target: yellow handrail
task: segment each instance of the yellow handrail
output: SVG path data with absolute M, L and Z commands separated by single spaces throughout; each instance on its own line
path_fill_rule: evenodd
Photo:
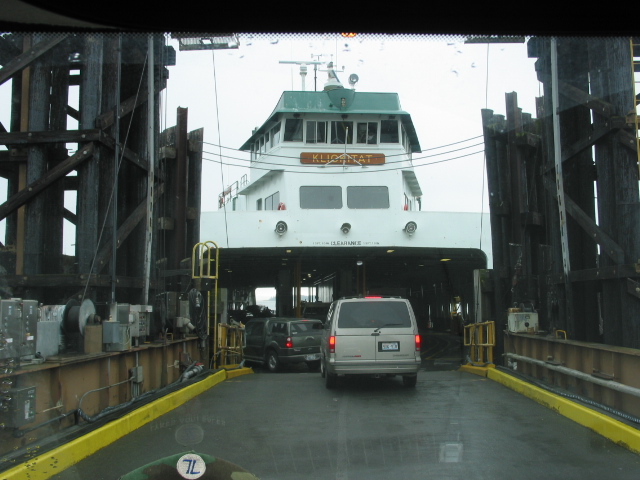
M 474 323 L 464 326 L 464 345 L 470 347 L 470 358 L 472 363 L 486 364 L 485 363 L 493 364 L 493 348 L 495 345 L 495 322 L 491 321 L 492 322 Z
M 214 282 L 207 289 L 207 335 L 211 336 L 211 292 L 214 291 L 213 312 L 213 323 L 214 337 L 210 343 L 213 347 L 212 358 L 212 362 L 215 361 L 218 351 L 216 340 L 217 332 L 217 315 L 218 293 L 217 283 L 218 279 L 219 249 L 216 243 L 212 241 L 206 241 L 195 244 L 193 248 L 191 265 L 192 275 L 192 279 L 208 279 Z M 216 253 L 212 260 L 212 252 Z M 212 272 L 212 263 L 214 264 L 213 273 Z

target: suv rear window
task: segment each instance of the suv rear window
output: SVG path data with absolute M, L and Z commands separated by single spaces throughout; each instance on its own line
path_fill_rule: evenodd
M 376 328 L 388 326 L 411 327 L 410 315 L 406 303 L 397 301 L 381 301 L 361 302 L 344 302 L 340 307 L 338 322 L 338 327 L 343 328 Z
M 291 334 L 293 335 L 298 334 L 302 334 L 311 332 L 314 330 L 322 330 L 324 325 L 320 322 L 300 322 L 298 323 L 291 323 Z

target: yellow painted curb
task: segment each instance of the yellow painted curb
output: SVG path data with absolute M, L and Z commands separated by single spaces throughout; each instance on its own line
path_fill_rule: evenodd
M 231 372 L 224 370 L 218 372 L 201 381 L 175 392 L 170 393 L 123 416 L 89 433 L 70 442 L 31 459 L 28 463 L 17 466 L 0 474 L 1 480 L 45 480 L 61 472 L 145 424 L 167 413 L 228 378 L 232 378 L 247 373 L 252 373 L 251 369 L 243 368 Z
M 239 369 L 228 370 L 226 371 L 227 375 L 227 379 L 235 378 L 236 377 L 247 374 L 251 374 L 255 372 L 250 368 L 237 368 Z
M 491 365 L 482 367 L 478 366 L 471 365 L 463 365 L 459 367 L 458 371 L 460 371 L 477 375 L 484 377 L 487 377 L 487 373 L 489 369 L 494 369 L 495 365 L 491 364 Z
M 490 369 L 487 373 L 487 377 L 515 391 L 532 399 L 538 403 L 592 430 L 619 445 L 636 453 L 640 453 L 640 431 L 614 419 L 569 400 L 528 383 L 495 369 Z

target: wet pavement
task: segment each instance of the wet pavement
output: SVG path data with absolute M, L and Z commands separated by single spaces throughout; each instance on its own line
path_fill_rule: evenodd
M 640 457 L 587 429 L 491 380 L 454 370 L 460 362 L 459 344 L 444 335 L 439 348 L 423 353 L 424 364 L 416 388 L 404 388 L 401 379 L 340 378 L 336 390 L 327 390 L 318 372 L 310 372 L 303 366 L 272 374 L 257 368 L 256 373 L 227 380 L 178 408 L 144 426 L 53 478 L 59 480 L 82 479 L 114 479 L 142 465 L 166 456 L 191 450 L 219 457 L 241 466 L 264 480 L 313 479 L 323 480 L 388 479 L 484 479 L 507 478 L 530 479 L 552 478 L 573 479 L 637 479 L 640 474 Z

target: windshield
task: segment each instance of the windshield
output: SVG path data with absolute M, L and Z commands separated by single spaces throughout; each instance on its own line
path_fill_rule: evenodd
M 0 33 L 0 478 L 89 479 L 199 477 L 221 475 L 261 479 L 516 478 L 636 478 L 639 470 L 640 382 L 637 369 L 640 347 L 640 217 L 638 124 L 640 41 L 635 36 L 584 36 L 375 33 L 224 33 L 41 29 L 30 26 Z M 330 8 L 327 24 L 317 9 L 309 16 L 325 26 L 346 15 Z M 243 17 L 262 18 L 260 9 L 249 4 Z M 406 326 L 418 329 L 408 336 L 393 331 Z M 208 15 L 184 4 L 192 17 Z M 269 6 L 287 20 L 288 10 Z M 360 330 L 341 335 L 334 327 Z

